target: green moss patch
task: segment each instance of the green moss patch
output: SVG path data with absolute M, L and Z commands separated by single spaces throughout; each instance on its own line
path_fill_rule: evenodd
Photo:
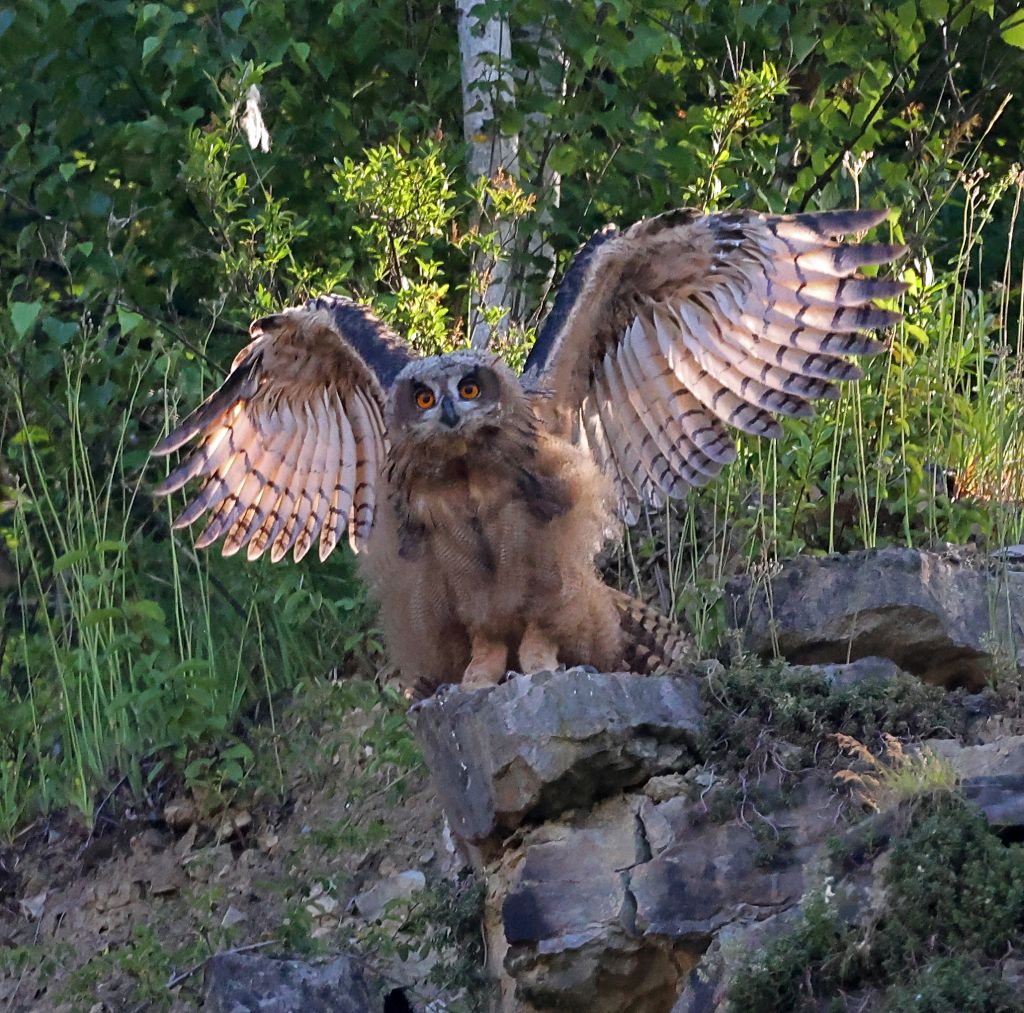
M 950 735 L 961 720 L 944 689 L 924 684 L 914 676 L 902 672 L 888 680 L 869 680 L 855 687 L 832 687 L 825 675 L 805 668 L 796 670 L 784 662 L 759 663 L 756 659 L 744 659 L 733 666 L 708 674 L 702 685 L 707 708 L 706 728 L 702 742 L 704 755 L 720 769 L 741 769 L 781 742 L 800 748 L 792 759 L 805 766 L 829 758 L 836 752 L 828 737 L 837 731 L 869 742 L 884 732 L 900 738 Z

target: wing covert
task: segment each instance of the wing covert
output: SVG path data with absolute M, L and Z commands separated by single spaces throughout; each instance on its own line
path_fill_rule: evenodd
M 197 493 L 173 524 L 184 528 L 207 514 L 206 527 L 195 543 L 202 549 L 223 537 L 223 555 L 233 555 L 246 545 L 249 560 L 269 551 L 274 563 L 291 550 L 298 562 L 318 540 L 320 559 L 326 558 L 346 532 L 355 552 L 364 545 L 373 525 L 380 474 L 388 450 L 384 419 L 385 395 L 397 374 L 415 355 L 365 307 L 343 297 L 325 296 L 255 321 L 249 330 L 254 340 L 240 351 L 225 382 L 152 450 L 163 456 L 197 438 L 198 444 L 156 489 L 158 495 L 169 495 L 194 478 L 204 479 Z
M 846 356 L 875 355 L 887 346 L 864 333 L 893 325 L 901 316 L 874 303 L 906 291 L 904 283 L 857 274 L 862 267 L 889 263 L 905 251 L 900 245 L 843 243 L 838 236 L 866 231 L 886 220 L 886 211 L 844 211 L 786 215 L 733 212 L 707 214 L 685 208 L 645 220 L 620 233 L 610 227 L 592 236 L 570 267 L 525 366 L 524 382 L 550 392 L 544 403 L 552 427 L 566 435 L 578 432 L 615 480 L 623 516 L 630 521 L 641 503 L 659 504 L 711 479 L 736 455 L 727 427 L 774 439 L 783 433 L 777 416 L 803 417 L 813 414 L 812 399 L 838 397 L 838 384 L 864 375 Z

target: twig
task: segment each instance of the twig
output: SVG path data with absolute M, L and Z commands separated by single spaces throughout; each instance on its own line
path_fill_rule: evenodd
M 171 990 L 204 967 L 210 960 L 217 956 L 240 954 L 268 946 L 273 944 L 277 940 L 266 940 L 224 950 L 211 954 L 184 971 L 171 976 L 165 986 L 167 990 Z
M 103 810 L 110 801 L 114 795 L 128 780 L 128 774 L 126 773 L 117 781 L 104 798 L 96 808 L 93 815 L 93 822 L 87 839 L 78 850 L 75 858 L 80 858 L 94 839 L 96 827 Z
M 800 204 L 800 211 L 804 212 L 814 196 L 830 182 L 837 169 L 842 165 L 845 158 L 862 138 L 874 121 L 879 112 L 895 91 L 902 75 L 901 71 L 895 75 L 888 88 L 878 98 L 865 117 L 857 134 L 848 141 L 836 155 L 824 171 L 805 192 Z

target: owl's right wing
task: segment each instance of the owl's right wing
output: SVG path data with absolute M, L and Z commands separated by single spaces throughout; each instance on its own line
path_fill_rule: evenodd
M 894 324 L 900 314 L 875 306 L 874 299 L 895 297 L 906 289 L 901 282 L 858 275 L 860 267 L 888 263 L 904 251 L 899 245 L 843 243 L 838 237 L 879 225 L 888 215 L 883 211 L 845 211 L 774 216 L 746 211 L 706 214 L 687 208 L 642 221 L 621 232 L 610 228 L 596 234 L 575 257 L 525 366 L 524 383 L 548 394 L 537 402 L 552 429 L 588 445 L 597 460 L 614 477 L 623 518 L 632 523 L 641 503 L 657 504 L 684 495 L 687 487 L 706 483 L 736 456 L 728 427 L 773 438 L 783 433 L 776 415 L 812 415 L 810 399 L 838 397 L 836 382 L 856 379 L 863 374 L 846 356 L 875 354 L 886 347 L 863 333 Z
M 255 321 L 249 330 L 254 340 L 239 352 L 224 383 L 154 448 L 153 454 L 166 455 L 195 438 L 200 442 L 155 491 L 162 496 L 182 488 L 192 477 L 205 479 L 197 494 L 173 523 L 176 528 L 187 526 L 208 513 L 207 526 L 195 543 L 202 548 L 224 536 L 223 555 L 233 555 L 245 544 L 250 561 L 269 549 L 275 563 L 292 548 L 296 562 L 304 556 L 318 535 L 320 560 L 327 557 L 346 530 L 353 550 L 363 547 L 373 525 L 378 487 L 387 452 L 385 394 L 397 374 L 415 353 L 365 307 L 342 297 L 325 296 Z

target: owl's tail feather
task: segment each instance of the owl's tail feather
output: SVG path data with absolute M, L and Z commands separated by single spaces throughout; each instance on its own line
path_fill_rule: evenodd
M 693 641 L 684 631 L 663 614 L 640 600 L 622 592 L 613 590 L 613 598 L 619 613 L 625 643 L 624 662 L 628 670 L 645 675 L 656 674 L 677 668 L 692 659 Z

